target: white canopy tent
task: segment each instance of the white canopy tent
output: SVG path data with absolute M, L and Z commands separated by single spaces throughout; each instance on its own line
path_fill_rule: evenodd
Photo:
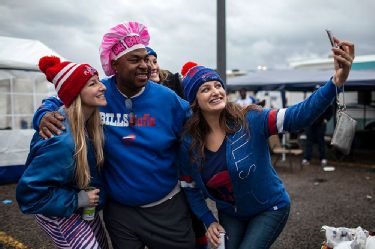
M 39 71 L 38 66 L 39 58 L 48 55 L 54 55 L 59 57 L 63 60 L 67 60 L 60 55 L 39 41 L 37 40 L 23 39 L 10 37 L 0 36 L 0 48 L 1 46 L 0 55 L 0 69 L 11 69 L 30 70 Z
M 24 169 L 24 165 L 29 149 L 30 140 L 34 132 L 31 123 L 34 111 L 40 106 L 42 99 L 55 94 L 53 85 L 47 81 L 44 74 L 40 72 L 37 66 L 40 58 L 47 55 L 54 55 L 59 57 L 64 60 L 60 55 L 39 41 L 0 36 L 0 141 L 0 184 L 9 182 L 16 181 L 22 173 Z

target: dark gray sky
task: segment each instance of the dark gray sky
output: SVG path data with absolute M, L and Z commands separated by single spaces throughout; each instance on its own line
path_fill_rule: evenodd
M 177 72 L 186 61 L 192 60 L 209 67 L 216 68 L 216 0 L 114 0 L 110 1 L 98 0 L 31 0 L 0 0 L 0 35 L 39 40 L 69 60 L 82 63 L 89 63 L 100 69 L 98 47 L 103 34 L 111 27 L 118 23 L 131 20 L 139 21 L 147 26 L 151 35 L 150 46 L 157 51 L 161 67 Z M 227 69 L 253 70 L 259 65 L 265 65 L 269 68 L 286 68 L 291 61 L 303 58 L 327 57 L 330 53 L 330 45 L 324 29 L 330 28 L 338 38 L 353 41 L 356 45 L 356 55 L 375 54 L 375 0 L 314 0 L 310 1 L 294 0 L 265 0 L 261 1 L 241 0 L 227 0 Z

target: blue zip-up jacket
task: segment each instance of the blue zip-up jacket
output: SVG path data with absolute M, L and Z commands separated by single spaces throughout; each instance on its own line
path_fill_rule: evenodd
M 20 208 L 23 213 L 30 214 L 41 214 L 47 216 L 69 217 L 74 213 L 79 213 L 78 202 L 78 192 L 80 191 L 74 181 L 75 167 L 75 159 L 74 161 L 75 147 L 74 140 L 71 134 L 69 123 L 65 119 L 64 123 L 66 130 L 60 135 L 45 140 L 36 132 L 31 140 L 30 151 L 26 163 L 26 169 L 19 181 L 16 190 L 16 197 Z M 98 211 L 103 207 L 105 200 L 105 191 L 97 170 L 94 148 L 91 142 L 87 140 L 88 156 L 88 163 L 90 168 L 91 180 L 90 185 L 100 189 Z M 65 116 L 65 112 L 62 109 L 58 111 Z
M 121 94 L 116 86 L 115 76 L 102 80 L 107 89 L 105 93 L 108 105 L 100 108 L 101 119 L 104 126 L 105 144 L 104 148 L 105 158 L 105 165 L 103 171 L 103 178 L 109 196 L 114 200 L 124 205 L 133 206 L 140 206 L 160 200 L 173 190 L 178 181 L 178 171 L 175 164 L 178 150 L 178 143 L 184 123 L 190 113 L 188 102 L 180 98 L 171 90 L 163 86 L 150 81 L 146 85 L 144 91 L 140 94 L 131 98 L 131 104 L 126 104 L 126 97 Z M 41 117 L 48 111 L 55 111 L 62 103 L 56 98 L 48 98 L 34 116 L 33 122 L 34 128 L 38 128 Z M 135 118 L 133 123 L 131 117 L 134 113 Z
M 239 130 L 233 134 L 227 134 L 226 155 L 226 161 L 233 188 L 235 203 L 233 204 L 220 200 L 212 196 L 207 189 L 202 179 L 199 167 L 189 159 L 189 150 L 191 143 L 191 137 L 185 135 L 180 149 L 179 156 L 180 180 L 193 212 L 204 222 L 207 227 L 216 220 L 212 213 L 208 208 L 205 199 L 207 197 L 215 201 L 218 210 L 239 218 L 248 218 L 267 210 L 276 209 L 280 203 L 289 204 L 290 198 L 272 165 L 268 142 L 268 136 L 287 131 L 297 131 L 311 124 L 332 102 L 336 95 L 335 84 L 330 80 L 303 102 L 284 109 L 264 109 L 260 111 L 255 110 L 249 111 L 246 117 L 248 122 L 248 128 Z M 209 167 L 209 164 L 202 167 Z

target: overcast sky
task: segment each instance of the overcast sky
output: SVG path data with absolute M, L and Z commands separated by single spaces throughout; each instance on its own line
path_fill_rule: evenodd
M 200 64 L 214 68 L 216 67 L 216 0 L 113 0 L 109 1 L 99 0 L 0 0 L 0 35 L 39 40 L 66 58 L 75 62 L 88 63 L 100 69 L 98 48 L 103 34 L 111 27 L 122 22 L 132 20 L 139 21 L 147 26 L 151 35 L 150 44 L 158 54 L 160 67 L 174 71 L 180 71 L 181 66 L 188 60 L 194 60 Z M 259 65 L 265 65 L 269 68 L 287 68 L 289 62 L 296 59 L 307 58 L 327 57 L 330 52 L 330 45 L 324 29 L 330 28 L 338 38 L 349 40 L 356 43 L 356 55 L 375 54 L 375 0 L 263 0 L 259 1 L 243 0 L 226 0 L 227 24 L 227 69 L 253 70 Z

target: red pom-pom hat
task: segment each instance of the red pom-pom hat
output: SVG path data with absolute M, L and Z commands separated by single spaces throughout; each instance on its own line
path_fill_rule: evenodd
M 79 94 L 86 83 L 91 77 L 98 74 L 97 70 L 92 67 L 88 64 L 80 64 L 69 62 L 70 61 L 61 62 L 59 58 L 54 56 L 46 56 L 39 59 L 39 67 L 42 72 L 46 75 L 47 80 L 54 84 L 58 96 L 62 101 L 66 107 L 69 107 L 70 105 Z
M 181 70 L 181 74 L 184 78 L 186 74 L 192 67 L 199 65 L 197 63 L 190 61 L 188 62 L 186 62 L 183 66 Z

